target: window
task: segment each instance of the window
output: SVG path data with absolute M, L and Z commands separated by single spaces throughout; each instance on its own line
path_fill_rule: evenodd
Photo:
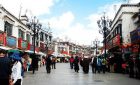
M 18 37 L 23 39 L 24 41 L 25 37 L 25 33 L 20 29 L 18 29 L 19 33 L 18 31 Z
M 43 32 L 41 32 L 40 35 L 40 41 L 44 41 Z
M 26 38 L 27 42 L 30 42 L 30 35 L 28 34 L 27 33 Z
M 6 21 L 5 20 L 4 31 L 5 33 L 6 31 L 7 36 L 12 36 L 12 31 L 13 25 L 9 23 Z
M 36 46 L 39 47 L 39 42 L 36 41 Z
M 48 38 L 48 35 L 46 33 L 45 35 L 45 39 L 47 42 Z

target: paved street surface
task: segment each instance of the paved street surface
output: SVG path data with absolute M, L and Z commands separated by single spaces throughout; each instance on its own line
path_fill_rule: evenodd
M 30 72 L 26 72 L 25 75 L 24 82 L 23 80 L 23 85 L 140 85 L 140 80 L 135 79 L 127 77 L 129 76 L 127 75 L 113 73 L 109 73 L 103 74 L 104 73 L 98 74 L 99 73 L 95 74 L 92 74 L 91 69 L 88 74 L 85 74 L 83 73 L 81 67 L 79 73 L 75 73 L 74 70 L 71 70 L 68 63 L 57 63 L 56 65 L 56 69 L 52 69 L 51 73 L 49 74 L 46 73 L 45 66 L 40 68 L 39 69 L 34 75 Z

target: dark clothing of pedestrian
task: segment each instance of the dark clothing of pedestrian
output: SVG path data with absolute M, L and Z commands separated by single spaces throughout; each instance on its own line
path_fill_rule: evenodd
M 102 68 L 102 63 L 100 58 L 97 58 L 97 67 L 98 73 L 100 73 Z
M 9 58 L 7 57 L 0 57 L 0 85 L 9 85 L 9 81 L 11 73 L 11 62 Z
M 38 57 L 35 55 L 31 55 L 32 59 L 32 63 L 31 64 L 33 72 L 34 75 L 36 68 L 38 71 Z
M 132 77 L 130 78 L 134 77 L 134 63 L 133 58 L 130 58 L 129 61 L 129 70 L 130 68 L 129 73 L 129 77 Z M 132 56 L 131 55 L 131 57 L 132 57 Z
M 77 55 L 74 60 L 74 68 L 75 72 L 78 72 L 79 70 L 79 60 Z
M 97 67 L 97 58 L 95 56 L 92 62 L 92 72 L 95 73 L 96 73 Z
M 21 79 L 18 79 L 14 85 L 21 85 Z
M 135 64 L 136 62 L 136 78 L 140 79 L 140 57 L 138 55 L 136 58 Z
M 46 69 L 47 73 L 50 73 L 51 71 L 51 64 L 52 62 L 50 56 L 51 58 L 50 54 L 46 59 Z
M 56 58 L 54 56 L 52 59 L 52 69 L 56 69 Z
M 83 61 L 83 65 L 82 63 L 83 67 L 83 71 L 84 73 L 88 73 L 89 71 L 89 65 L 90 61 L 89 58 L 84 58 Z

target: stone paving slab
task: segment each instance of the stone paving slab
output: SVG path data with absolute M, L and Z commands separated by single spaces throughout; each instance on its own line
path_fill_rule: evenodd
M 81 67 L 79 73 L 75 73 L 74 70 L 71 70 L 68 63 L 57 63 L 56 67 L 57 67 L 56 69 L 52 69 L 50 74 L 47 74 L 45 68 L 45 67 L 38 68 L 40 69 L 34 74 L 31 73 L 33 72 L 27 72 L 25 73 L 25 77 L 23 83 L 23 85 L 140 85 L 140 80 L 135 79 L 127 77 L 129 76 L 127 75 L 113 73 L 109 73 L 103 74 L 104 73 L 97 74 L 99 73 L 93 74 L 91 71 L 91 67 L 89 72 L 88 74 L 84 74 L 82 71 L 82 69 Z

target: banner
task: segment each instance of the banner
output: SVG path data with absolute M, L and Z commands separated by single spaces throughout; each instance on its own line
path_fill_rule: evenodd
M 4 34 L 0 33 L 0 45 L 4 44 L 3 43 L 3 35 Z
M 135 30 L 134 29 L 131 33 L 130 31 L 131 42 L 134 43 L 139 42 L 140 40 L 140 28 Z
M 14 48 L 16 48 L 17 40 L 15 37 L 11 36 L 7 36 L 6 40 L 7 44 L 7 46 Z
M 27 50 L 27 42 L 23 40 L 22 40 L 21 44 L 21 48 L 25 50 L 26 48 Z
M 41 52 L 45 52 L 45 48 L 44 43 L 40 43 L 40 50 Z
M 113 38 L 113 46 L 120 46 L 120 35 L 119 34 L 117 35 Z

